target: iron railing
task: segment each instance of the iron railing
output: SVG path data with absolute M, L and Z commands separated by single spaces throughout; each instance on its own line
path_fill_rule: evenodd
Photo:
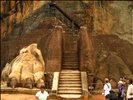
M 50 12 L 51 12 L 53 16 L 57 17 L 56 14 L 56 10 L 57 10 L 71 22 L 71 26 L 72 30 L 74 30 L 74 26 L 76 26 L 76 28 L 80 29 L 80 26 L 75 22 L 77 21 L 75 21 L 65 12 L 57 5 L 53 3 L 51 3 L 49 4 L 50 8 Z M 67 24 L 68 25 L 66 21 L 65 24 Z

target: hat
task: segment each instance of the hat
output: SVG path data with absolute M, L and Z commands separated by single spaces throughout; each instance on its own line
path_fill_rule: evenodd
M 121 81 L 117 82 L 122 84 L 124 82 Z
M 109 79 L 107 78 L 105 78 L 105 81 L 109 81 Z

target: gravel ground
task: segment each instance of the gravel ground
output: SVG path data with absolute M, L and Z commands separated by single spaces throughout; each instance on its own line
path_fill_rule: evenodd
M 35 96 L 34 95 L 22 94 L 1 94 L 1 100 L 35 100 Z M 91 100 L 104 100 L 104 97 L 101 95 L 93 95 L 93 99 Z

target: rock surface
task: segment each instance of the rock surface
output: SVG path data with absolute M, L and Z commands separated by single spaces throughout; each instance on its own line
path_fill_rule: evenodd
M 56 1 L 56 4 L 71 17 L 80 25 L 86 25 L 88 29 L 89 30 L 93 32 L 93 34 L 115 34 L 119 36 L 120 38 L 125 40 L 133 44 L 133 24 L 132 26 L 133 20 L 133 2 L 129 1 L 86 1 L 82 0 L 84 1 Z M 20 36 L 20 35 L 29 33 L 34 31 L 35 28 L 38 27 L 39 23 L 42 21 L 45 16 L 49 16 L 49 8 L 48 3 L 51 1 L 17 1 L 19 2 L 11 1 L 2 1 L 1 4 L 1 12 L 2 20 L 1 24 L 2 28 L 1 33 L 1 38 L 5 40 L 11 39 L 14 37 Z M 56 17 L 60 19 L 62 21 L 68 24 L 70 24 L 67 19 L 60 14 L 62 13 L 56 12 Z
M 48 7 L 47 3 L 49 3 L 49 1 L 38 1 L 40 2 L 34 1 L 24 1 L 19 4 L 21 5 L 16 5 L 18 6 L 13 8 L 13 6 L 18 2 L 12 1 L 2 1 L 1 5 L 2 7 L 2 15 L 8 13 L 7 16 L 9 13 L 9 16 L 3 18 L 1 22 L 1 36 L 2 40 L 1 51 L 1 68 L 3 68 L 7 62 L 9 62 L 19 54 L 19 50 L 25 46 L 30 44 L 33 43 L 38 43 L 38 47 L 42 52 L 43 57 L 46 62 L 46 71 L 53 72 L 54 70 L 59 71 L 60 71 L 60 64 L 57 69 L 51 65 L 51 62 L 57 67 L 57 62 L 48 61 L 46 60 L 57 58 L 57 54 L 61 56 L 60 52 L 62 47 L 58 46 L 57 46 L 59 50 L 55 51 L 59 53 L 56 54 L 54 51 L 56 43 L 60 43 L 62 37 L 58 34 L 56 34 L 58 38 L 54 44 L 54 40 L 50 40 L 56 38 L 54 35 L 54 29 L 56 25 L 58 25 L 63 26 L 62 30 L 65 30 L 65 25 L 62 25 L 68 23 L 67 20 L 58 13 L 57 13 L 56 17 L 58 17 L 63 23 L 61 23 L 54 18 L 47 18 L 48 14 Z M 126 65 L 129 70 L 133 73 L 133 60 L 132 62 L 133 56 L 133 27 L 132 22 L 133 18 L 132 13 L 133 12 L 132 7 L 133 3 L 130 1 L 70 1 L 72 2 L 66 1 L 57 1 L 56 4 L 57 4 L 80 25 L 84 25 L 88 28 L 90 39 L 92 43 L 94 55 L 95 59 L 99 59 L 97 57 L 100 51 L 104 50 L 116 53 L 118 57 L 120 57 Z M 50 53 L 48 56 L 48 52 L 52 53 L 53 57 L 51 57 Z M 47 68 L 47 64 L 52 67 Z M 13 13 L 16 9 L 17 13 Z M 86 45 L 88 44 L 88 47 L 90 43 L 87 43 L 86 43 Z M 8 7 L 4 7 L 5 4 Z M 96 66 L 96 70 L 98 67 L 100 66 Z M 107 74 L 103 76 L 105 76 L 109 73 L 104 73 Z M 59 63 L 61 62 L 58 59 Z M 52 74 L 51 76 L 48 77 L 52 77 Z M 53 47 L 54 49 L 51 48 Z
M 88 30 L 92 31 L 92 34 L 113 34 L 117 35 L 122 39 L 127 41 L 133 44 L 133 24 L 132 26 L 133 20 L 133 2 L 129 1 L 88 1 L 82 0 L 84 1 L 70 1 L 72 2 L 66 1 L 57 1 L 57 4 L 67 13 L 80 25 L 86 25 L 88 29 Z M 76 11 L 75 9 L 76 7 Z M 57 15 L 59 15 L 58 13 Z M 73 6 L 74 5 L 76 6 Z

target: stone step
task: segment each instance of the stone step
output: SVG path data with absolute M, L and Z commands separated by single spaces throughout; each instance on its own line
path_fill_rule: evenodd
M 66 66 L 73 67 L 78 67 L 78 64 L 64 64 L 61 66 L 66 67 Z
M 82 90 L 82 88 L 80 87 L 59 87 L 58 90 Z
M 69 74 L 70 73 L 75 74 L 76 73 L 80 73 L 80 71 L 78 70 L 63 70 L 59 73 Z
M 64 73 L 66 72 L 62 73 L 64 72 L 60 73 L 60 75 L 67 76 L 81 76 L 81 73 L 66 73 L 68 72 Z
M 63 69 L 79 69 L 79 67 L 77 66 L 62 66 Z
M 79 68 L 76 64 L 75 66 L 73 65 L 69 66 L 71 65 L 67 66 L 68 65 L 64 66 L 63 64 L 62 68 L 67 68 L 71 69 L 75 68 L 73 69 L 78 68 Z
M 62 67 L 62 69 L 66 69 L 75 70 L 80 69 L 77 67 L 72 67 L 74 68 L 70 67 Z
M 63 60 L 75 59 L 77 61 L 78 61 L 78 57 L 72 56 L 63 56 Z M 71 61 L 72 60 L 70 60 L 70 61 Z M 73 60 L 73 62 L 74 62 L 74 61 Z
M 76 90 L 71 91 L 73 90 L 63 90 L 65 91 L 61 90 L 57 92 L 59 93 L 57 94 L 71 94 L 69 93 L 74 94 L 82 94 L 82 91 L 80 90 L 74 91 Z
M 78 66 L 78 63 L 71 63 L 73 62 L 69 63 L 65 62 L 67 63 L 63 63 L 63 66 L 70 66 L 68 65 L 73 66 Z
M 60 80 L 62 80 L 67 81 L 65 80 L 70 81 L 80 81 L 82 79 L 64 79 L 60 78 Z
M 78 55 L 77 52 L 72 52 L 74 53 L 63 53 L 63 56 L 77 56 Z
M 67 34 L 63 35 L 65 37 L 62 39 L 67 40 L 73 40 L 77 41 L 78 39 L 78 35 L 74 34 Z
M 63 36 L 64 38 L 62 39 L 67 40 L 78 40 L 78 35 L 70 34 L 63 34 Z
M 63 59 L 63 63 L 72 62 L 78 62 L 78 59 Z
M 81 87 L 81 84 L 59 84 L 59 87 Z
M 78 39 L 78 35 L 65 35 L 64 40 L 64 41 L 68 41 L 68 40 L 72 41 L 73 40 L 77 41 Z
M 82 77 L 80 76 L 59 76 L 59 79 L 65 78 L 66 79 L 72 79 L 75 78 L 73 79 L 80 78 Z
M 78 61 L 63 61 L 63 64 L 78 64 Z
M 81 84 L 81 81 L 59 81 L 59 84 Z
M 82 96 L 79 94 L 65 94 L 61 93 L 63 94 L 58 94 L 58 96 L 60 96 L 64 98 L 80 98 Z
M 71 70 L 76 70 L 80 68 L 77 66 L 62 66 L 62 69 L 71 69 L 69 70 L 73 69 Z
M 64 67 L 65 68 L 66 67 L 73 68 L 77 67 L 78 68 L 80 66 L 76 65 L 71 65 L 65 64 L 67 65 L 62 65 L 62 69 Z
M 70 73 L 68 74 L 64 73 L 60 73 L 60 76 L 81 76 L 81 74 L 79 73 Z
M 63 55 L 63 58 L 78 58 L 78 55 Z
M 78 50 L 77 50 L 65 51 L 64 49 L 63 54 L 67 54 L 71 53 L 69 54 L 73 53 L 77 53 L 78 55 Z
M 64 61 L 63 63 L 64 65 L 69 64 L 74 65 L 78 65 L 78 62 L 77 61 L 71 62 L 73 61 Z
M 78 46 L 77 42 L 74 41 L 68 42 L 65 41 L 64 46 L 67 47 L 72 46 L 76 48 L 77 48 L 77 44 Z

